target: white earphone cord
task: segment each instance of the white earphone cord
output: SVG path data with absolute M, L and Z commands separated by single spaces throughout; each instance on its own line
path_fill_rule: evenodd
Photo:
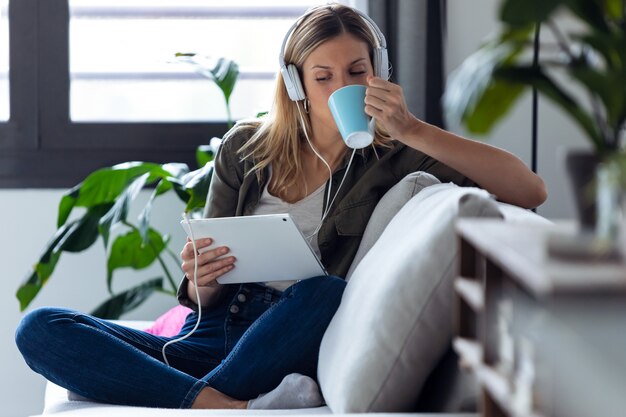
M 187 338 L 195 332 L 199 326 L 201 319 L 202 310 L 199 291 L 197 283 L 198 261 L 198 253 L 192 228 L 189 219 L 188 215 L 185 211 L 183 215 L 188 227 L 194 253 L 194 267 L 193 278 L 194 286 L 198 308 L 198 315 L 196 323 L 193 329 L 183 336 L 169 341 L 163 345 L 162 350 L 162 354 L 164 361 L 169 367 L 170 365 L 166 355 L 166 348 L 171 345 Z
M 333 198 L 330 201 L 330 195 L 332 188 L 332 170 L 330 166 L 315 148 L 312 143 L 308 135 L 306 127 L 300 106 L 296 103 L 300 120 L 305 137 L 310 147 L 315 154 L 326 166 L 329 172 L 329 184 L 327 190 L 326 201 L 327 205 L 322 215 L 320 222 L 313 232 L 305 238 L 310 241 L 319 231 L 322 225 L 324 220 L 329 213 L 330 209 L 336 198 L 346 178 L 354 156 L 356 152 L 354 148 L 343 177 Z
M 320 221 L 313 233 L 306 237 L 309 241 L 318 233 L 336 198 L 346 178 L 356 152 L 354 148 L 343 177 L 335 194 L 330 201 L 330 195 L 332 188 L 332 170 L 330 166 L 314 147 L 308 135 L 300 107 L 301 106 L 297 105 L 299 115 L 305 137 L 310 147 L 315 154 L 326 166 L 329 172 L 329 184 L 326 197 L 327 204 Z M 193 277 L 194 287 L 198 304 L 198 316 L 194 328 L 183 336 L 169 341 L 162 346 L 162 354 L 164 361 L 168 366 L 170 365 L 166 355 L 166 348 L 191 336 L 196 331 L 199 326 L 201 319 L 202 310 L 199 291 L 197 283 L 198 259 L 198 253 L 192 227 L 186 212 L 183 215 L 188 227 L 194 253 L 194 268 Z

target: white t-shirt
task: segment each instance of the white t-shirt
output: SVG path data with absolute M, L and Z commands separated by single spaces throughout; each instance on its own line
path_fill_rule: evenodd
M 317 233 L 313 234 L 321 220 L 323 208 L 325 183 L 324 184 L 304 198 L 292 204 L 288 203 L 269 193 L 268 186 L 270 181 L 268 180 L 267 184 L 264 188 L 260 199 L 253 213 L 254 215 L 288 213 L 291 216 L 297 226 L 317 256 L 320 257 L 320 252 L 317 240 Z M 282 291 L 297 281 L 277 281 L 275 282 L 265 282 L 266 285 L 276 289 Z

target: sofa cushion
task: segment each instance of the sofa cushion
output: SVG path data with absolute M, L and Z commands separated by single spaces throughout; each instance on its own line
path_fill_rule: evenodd
M 346 280 L 349 280 L 357 265 L 378 239 L 387 225 L 400 209 L 415 195 L 423 189 L 428 186 L 441 183 L 438 179 L 429 173 L 418 171 L 407 175 L 389 190 L 377 204 L 368 222 L 361 241 L 360 245 L 349 270 L 346 276 Z
M 78 417 L 235 417 L 258 416 L 274 417 L 283 416 L 300 416 L 311 415 L 318 416 L 326 414 L 332 414 L 329 408 L 325 406 L 313 408 L 286 410 L 253 410 L 247 409 L 243 410 L 211 409 L 200 410 L 192 409 L 175 409 L 126 406 L 90 401 L 72 401 L 67 399 L 67 392 L 64 388 L 47 381 L 45 395 L 45 406 L 41 416 Z M 389 417 L 417 417 L 407 415 L 403 416 L 388 416 Z M 468 417 L 464 415 L 459 417 Z
M 181 305 L 177 305 L 170 309 L 156 319 L 152 325 L 144 330 L 149 333 L 154 335 L 161 336 L 170 337 L 178 335 L 183 326 L 188 315 L 192 310 L 189 308 Z
M 522 223 L 529 224 L 548 225 L 553 223 L 545 218 L 535 213 L 530 210 L 521 208 L 507 203 L 497 202 L 498 209 L 502 214 L 506 222 L 511 223 Z
M 456 258 L 458 250 L 453 223 L 458 214 L 460 199 L 468 194 L 480 197 L 471 199 L 471 204 L 464 204 L 465 215 L 487 216 L 498 214 L 488 193 L 481 189 L 459 187 L 453 184 L 435 184 L 423 190 L 404 205 L 355 269 L 343 295 L 342 301 L 323 338 L 319 357 L 318 376 L 321 388 L 328 405 L 334 413 L 377 412 L 397 412 L 414 410 L 424 382 L 446 352 L 450 344 L 452 331 L 452 282 L 456 272 Z

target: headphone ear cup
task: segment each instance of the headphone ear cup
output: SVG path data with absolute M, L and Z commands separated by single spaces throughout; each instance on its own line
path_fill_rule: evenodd
M 286 89 L 290 99 L 293 101 L 297 101 L 302 100 L 306 98 L 300 79 L 298 71 L 295 65 L 291 64 L 289 65 L 281 67 L 281 72 Z
M 304 100 L 306 97 L 297 68 L 294 64 L 290 64 L 286 67 L 289 74 L 289 77 L 292 83 L 294 96 L 293 97 L 289 96 L 295 101 Z
M 297 101 L 302 100 L 306 98 L 300 79 L 297 69 L 294 64 L 289 64 L 291 65 L 281 67 L 281 73 L 289 98 L 293 101 Z
M 291 77 L 291 75 L 287 67 L 283 65 L 280 70 L 283 80 L 283 82 L 287 91 L 288 95 L 291 100 L 296 101 L 297 99 L 297 93 L 293 90 L 295 89 L 293 81 Z
M 376 76 L 381 78 L 385 80 L 389 80 L 389 68 L 388 57 L 386 48 L 376 48 L 374 52 L 374 72 Z

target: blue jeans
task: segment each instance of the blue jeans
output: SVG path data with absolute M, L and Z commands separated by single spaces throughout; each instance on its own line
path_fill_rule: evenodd
M 229 285 L 224 289 L 227 293 L 219 304 L 202 313 L 200 326 L 192 336 L 167 347 L 168 366 L 163 362 L 161 347 L 172 338 L 156 336 L 71 310 L 56 308 L 40 308 L 25 316 L 16 331 L 16 343 L 28 365 L 47 379 L 80 395 L 102 402 L 129 405 L 170 408 L 190 408 L 200 390 L 209 386 L 235 399 L 248 400 L 275 388 L 285 375 L 296 372 L 315 378 L 321 339 L 340 302 L 346 282 L 341 278 L 324 276 L 312 278 L 298 282 L 282 292 L 257 284 Z M 190 313 L 180 334 L 186 334 L 196 323 L 197 313 Z

